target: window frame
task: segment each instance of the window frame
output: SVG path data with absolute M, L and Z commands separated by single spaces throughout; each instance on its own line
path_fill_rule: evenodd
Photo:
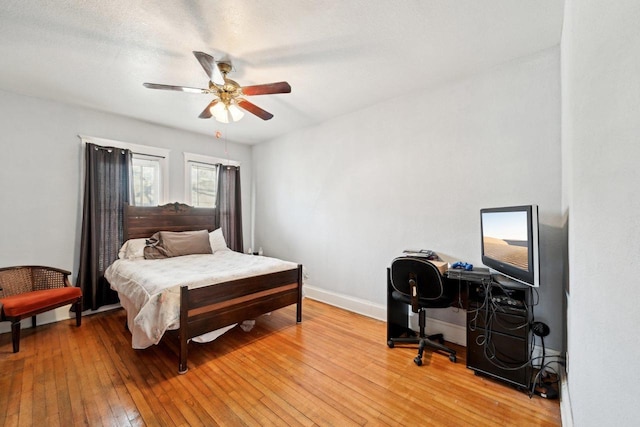
M 88 143 L 103 146 L 124 149 L 129 149 L 132 153 L 133 157 L 147 160 L 154 159 L 158 159 L 159 166 L 160 188 L 158 205 L 163 205 L 168 203 L 169 195 L 169 158 L 171 150 L 163 148 L 131 143 L 115 140 L 91 136 L 79 135 L 83 147 Z M 130 188 L 131 193 L 133 193 L 133 188 Z M 84 170 L 82 170 L 82 176 L 84 176 Z M 84 162 L 82 162 L 83 167 L 84 169 Z
M 190 163 L 197 163 L 212 166 L 222 165 L 223 166 L 227 165 L 240 167 L 240 163 L 236 161 L 221 158 L 213 156 L 199 154 L 186 152 L 183 152 L 184 160 L 184 195 L 185 203 L 191 206 L 194 206 L 191 198 L 191 172 Z M 216 199 L 217 201 L 217 194 Z

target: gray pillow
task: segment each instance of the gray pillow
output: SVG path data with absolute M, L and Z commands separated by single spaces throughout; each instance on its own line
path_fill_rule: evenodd
M 212 252 L 209 240 L 209 234 L 207 230 L 199 230 L 197 231 L 175 232 L 161 231 L 156 233 L 148 239 L 144 251 L 144 259 L 157 259 L 196 254 L 211 254 Z

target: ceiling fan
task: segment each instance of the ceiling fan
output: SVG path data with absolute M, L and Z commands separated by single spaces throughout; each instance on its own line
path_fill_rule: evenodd
M 280 82 L 248 86 L 241 86 L 236 82 L 226 77 L 233 68 L 229 62 L 216 62 L 213 57 L 203 52 L 193 51 L 193 53 L 203 68 L 209 79 L 208 89 L 150 83 L 143 83 L 146 88 L 180 91 L 184 92 L 210 94 L 216 97 L 207 106 L 198 117 L 205 119 L 213 117 L 217 120 L 224 123 L 240 120 L 244 114 L 242 110 L 245 110 L 264 120 L 272 119 L 273 115 L 242 97 L 246 96 L 287 93 L 291 93 L 291 86 L 286 82 Z

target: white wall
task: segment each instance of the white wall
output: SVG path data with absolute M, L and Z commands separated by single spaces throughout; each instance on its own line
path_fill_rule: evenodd
M 553 48 L 530 57 L 511 62 L 477 75 L 430 90 L 416 91 L 254 147 L 255 246 L 262 246 L 266 253 L 304 263 L 310 286 L 382 307 L 386 304 L 386 267 L 405 248 L 426 248 L 434 250 L 448 261 L 463 260 L 480 266 L 479 209 L 485 207 L 538 203 L 540 209 L 542 260 L 542 280 L 539 306 L 535 308 L 536 318 L 549 324 L 552 332 L 546 342 L 551 348 L 561 350 L 563 333 L 562 312 L 562 252 L 559 49 Z M 433 317 L 464 326 L 464 312 L 446 309 Z
M 214 139 L 215 125 L 212 121 L 212 137 L 172 129 L 123 117 L 0 91 L 0 122 L 1 136 L 0 175 L 0 266 L 33 264 L 55 266 L 72 271 L 74 282 L 78 267 L 83 181 L 80 171 L 84 164 L 84 152 L 78 134 L 93 136 L 170 149 L 170 201 L 182 201 L 184 190 L 183 151 L 227 158 L 224 141 Z M 228 157 L 240 162 L 243 183 L 244 229 L 249 230 L 251 166 L 251 146 L 228 143 Z M 0 331 L 8 330 L 8 323 L 2 323 Z M 47 313 L 38 317 L 46 322 Z
M 640 181 L 640 54 L 640 3 L 634 0 L 606 2 L 566 0 L 562 46 L 563 124 L 564 166 L 566 170 L 565 201 L 569 218 L 570 293 L 568 319 L 568 386 L 571 402 L 573 421 L 576 426 L 637 425 L 639 410 L 637 402 L 640 391 L 638 354 L 640 347 L 636 332 L 640 319 L 640 289 L 637 278 L 640 255 L 640 193 L 637 185 Z

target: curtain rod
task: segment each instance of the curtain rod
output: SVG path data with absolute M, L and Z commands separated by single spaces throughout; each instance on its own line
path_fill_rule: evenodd
M 166 157 L 165 156 L 155 155 L 143 153 L 136 152 L 132 150 L 124 148 L 107 146 L 101 146 L 94 143 L 90 143 L 88 144 L 92 144 L 95 150 L 105 150 L 110 152 L 114 150 L 119 150 L 124 154 L 125 151 L 129 150 L 133 154 L 139 155 L 141 156 L 161 159 L 165 159 Z
M 88 143 L 105 147 L 112 147 L 116 149 L 129 149 L 134 155 L 147 156 L 152 158 L 167 159 L 171 150 L 162 148 L 114 140 L 103 138 L 88 136 L 79 134 L 80 141 L 83 145 Z
M 239 168 L 240 166 L 241 165 L 236 165 L 218 162 L 216 163 L 209 163 L 202 161 L 192 160 L 188 160 L 187 163 L 202 164 L 200 165 L 211 166 L 234 167 Z
M 93 144 L 92 143 L 94 150 L 102 150 L 110 152 L 117 150 L 121 151 L 122 154 L 124 154 L 126 150 L 121 148 L 115 147 L 106 147 Z

